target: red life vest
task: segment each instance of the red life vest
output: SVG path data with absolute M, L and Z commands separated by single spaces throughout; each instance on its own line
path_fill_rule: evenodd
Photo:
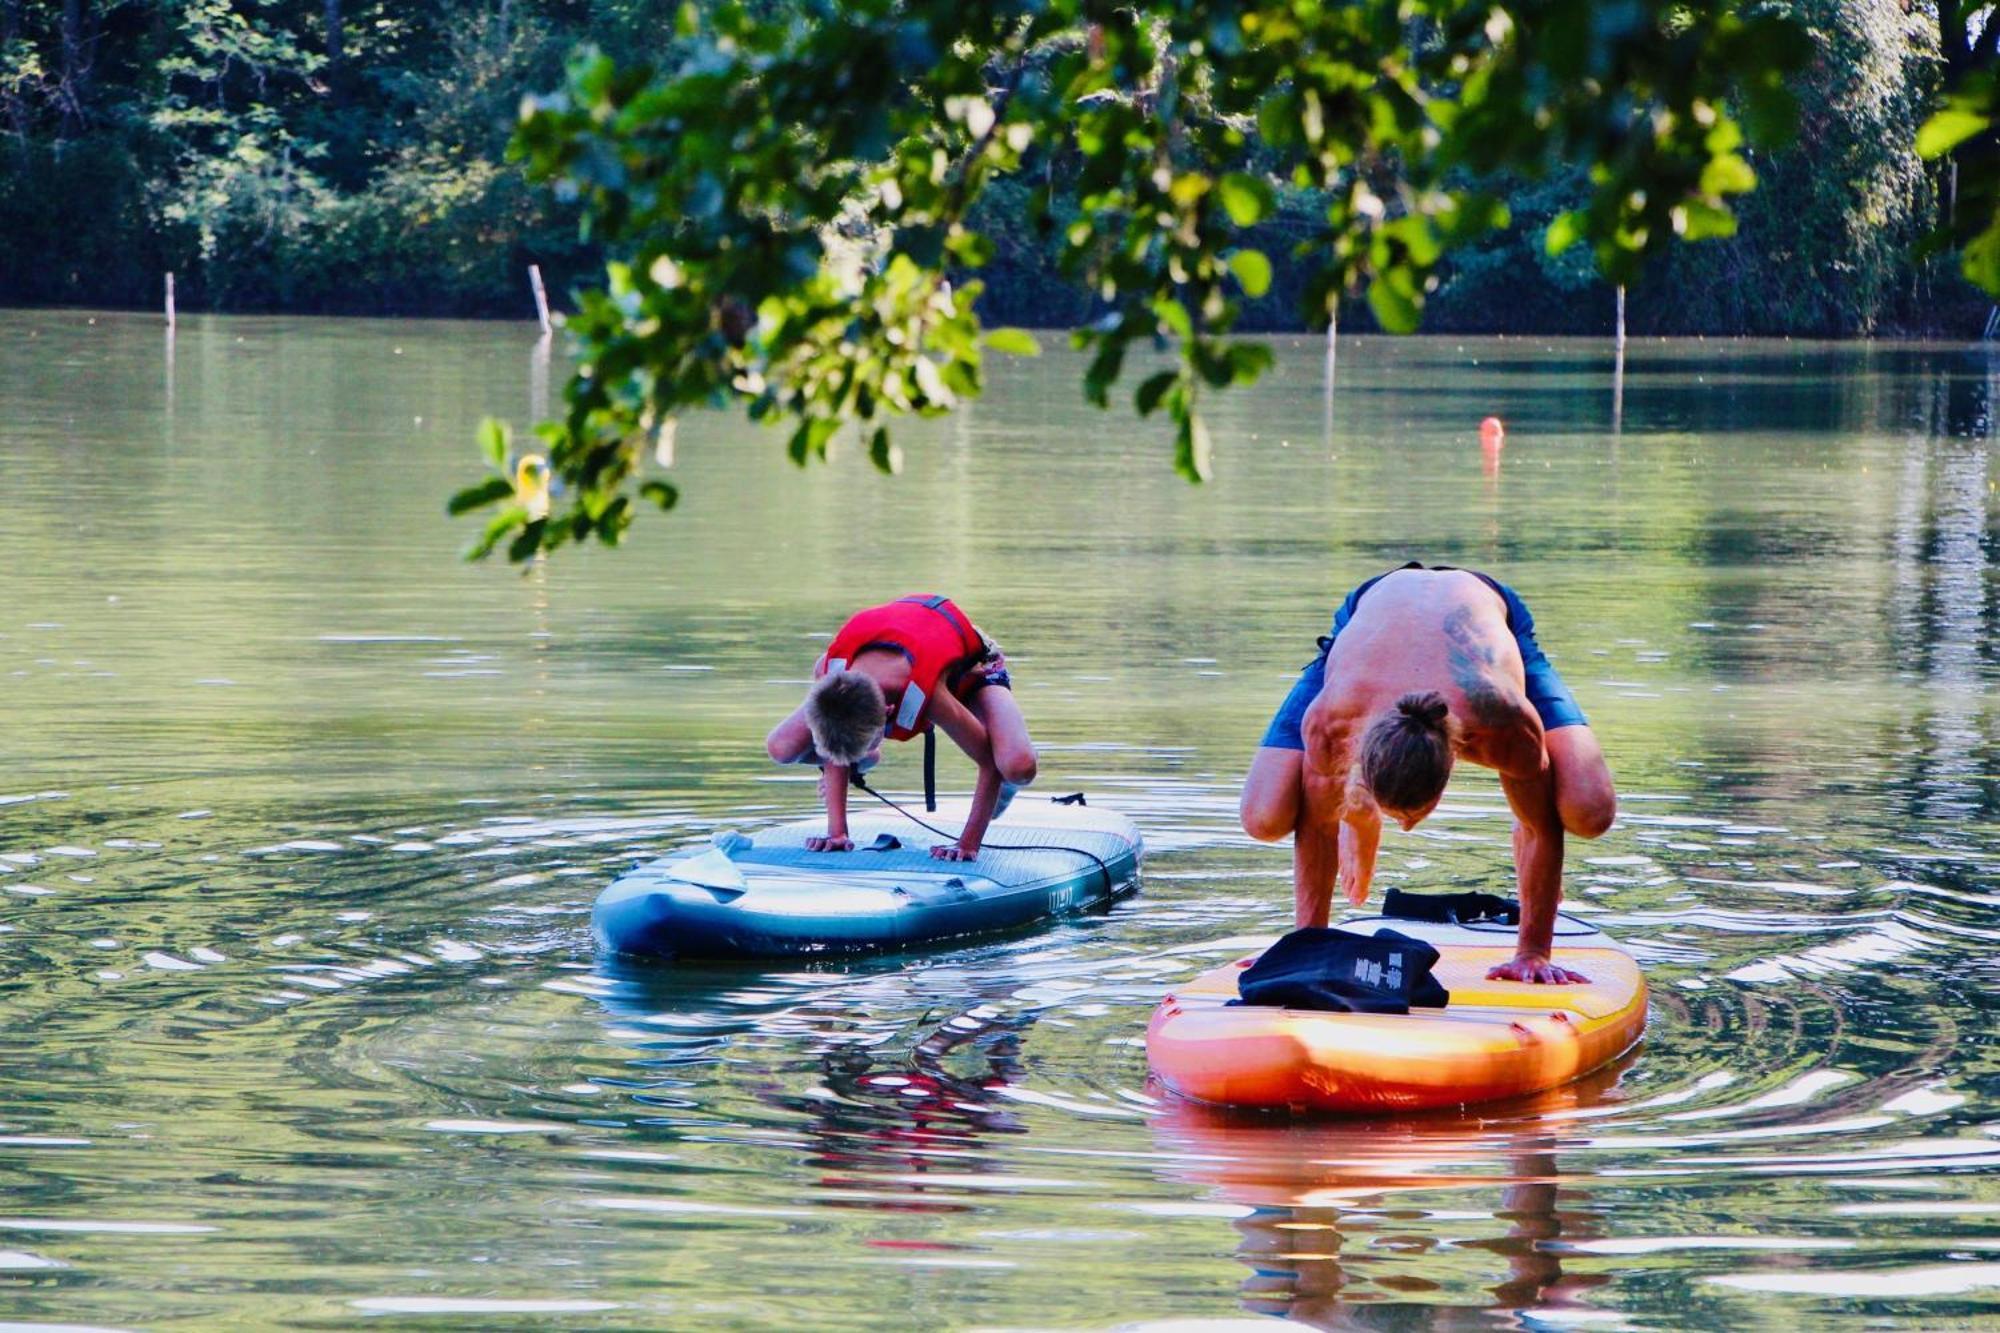
M 900 696 L 887 698 L 892 711 L 886 734 L 892 740 L 909 740 L 927 729 L 930 704 L 939 688 L 948 687 L 955 673 L 986 656 L 985 642 L 970 620 L 947 597 L 932 595 L 915 595 L 856 613 L 835 636 L 826 653 L 821 673 L 844 669 L 855 656 L 869 648 L 888 648 L 902 653 L 910 663 L 910 680 Z

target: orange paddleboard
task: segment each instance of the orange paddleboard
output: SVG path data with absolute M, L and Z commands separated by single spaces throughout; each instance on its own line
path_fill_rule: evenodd
M 1637 1041 L 1645 1026 L 1647 989 L 1638 965 L 1621 944 L 1575 918 L 1563 916 L 1558 926 L 1554 961 L 1591 978 L 1589 984 L 1558 986 L 1485 980 L 1487 970 L 1514 957 L 1514 929 L 1486 924 L 1466 926 L 1377 918 L 1337 923 L 1365 935 L 1385 926 L 1430 942 L 1441 954 L 1432 974 L 1451 993 L 1448 1007 L 1385 1015 L 1227 1005 L 1237 994 L 1237 978 L 1254 956 L 1212 970 L 1170 992 L 1157 1009 L 1147 1031 L 1147 1051 L 1153 1072 L 1173 1092 L 1204 1102 L 1232 1106 L 1356 1113 L 1376 1113 L 1445 1107 L 1541 1092 L 1574 1080 L 1617 1057 Z

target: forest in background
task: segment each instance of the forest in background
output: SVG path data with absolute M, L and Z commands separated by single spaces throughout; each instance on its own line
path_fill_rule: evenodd
M 556 293 L 596 278 L 604 257 L 579 237 L 575 214 L 506 157 L 521 95 L 558 87 L 568 54 L 588 42 L 629 59 L 669 52 L 679 3 L 655 0 L 0 0 L 0 303 L 157 306 L 164 272 L 175 271 L 183 309 L 361 314 L 530 316 L 525 267 L 538 262 Z M 1753 156 L 1760 187 L 1740 204 L 1737 235 L 1673 249 L 1630 293 L 1634 333 L 1977 335 L 1991 303 L 1960 277 L 1953 256 L 1919 258 L 1919 242 L 1947 205 L 1947 165 L 1919 161 L 1913 139 L 1932 106 L 1943 62 L 1937 11 L 1892 0 L 1800 0 L 1792 8 L 1811 27 L 1816 57 L 1799 81 L 1800 133 L 1791 148 Z M 1580 171 L 1505 182 L 1513 225 L 1456 254 L 1425 314 L 1430 331 L 1597 332 L 1610 327 L 1612 298 L 1581 245 L 1552 258 L 1542 243 L 1547 222 L 1582 198 Z M 1056 271 L 1054 228 L 1031 224 L 1025 179 L 990 188 L 974 217 L 995 245 L 981 310 L 989 322 L 1064 328 L 1091 318 L 1092 298 Z M 1280 189 L 1278 210 L 1256 239 L 1276 265 L 1269 294 L 1246 309 L 1245 328 L 1298 329 L 1301 278 L 1284 256 L 1324 203 L 1305 192 Z M 1061 147 L 1031 157 L 1022 176 L 1064 171 Z M 1342 329 L 1370 327 L 1357 302 Z

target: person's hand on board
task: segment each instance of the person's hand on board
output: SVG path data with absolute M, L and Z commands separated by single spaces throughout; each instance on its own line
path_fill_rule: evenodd
M 843 836 L 816 836 L 805 839 L 805 849 L 811 852 L 844 852 L 854 850 L 855 845 L 851 837 Z
M 932 846 L 930 854 L 933 858 L 947 861 L 968 862 L 975 860 L 977 856 L 977 848 L 968 849 L 956 844 Z
M 1590 984 L 1588 976 L 1554 964 L 1548 957 L 1530 954 L 1519 954 L 1512 961 L 1492 967 L 1485 976 L 1490 980 L 1505 980 L 1550 985 Z

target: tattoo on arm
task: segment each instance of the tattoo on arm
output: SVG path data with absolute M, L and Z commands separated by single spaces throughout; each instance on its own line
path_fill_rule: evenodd
M 1497 662 L 1497 652 L 1476 621 L 1470 608 L 1460 607 L 1446 615 L 1442 628 L 1449 645 L 1448 662 L 1453 679 L 1464 695 L 1472 719 L 1481 726 L 1497 728 L 1508 726 L 1518 718 L 1522 703 L 1494 679 Z

